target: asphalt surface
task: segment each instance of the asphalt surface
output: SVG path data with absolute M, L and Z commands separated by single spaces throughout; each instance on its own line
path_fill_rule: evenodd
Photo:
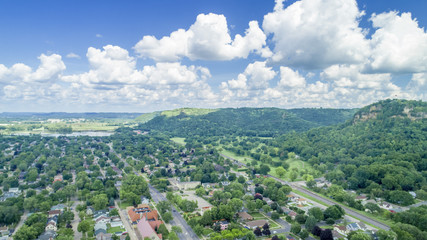
M 385 230 L 389 230 L 390 228 L 389 226 L 385 224 L 368 217 L 357 212 L 341 204 L 338 204 L 330 200 L 305 189 L 291 183 L 278 178 L 271 175 L 266 175 L 282 183 L 283 184 L 287 184 L 291 186 L 291 187 L 300 191 L 318 200 L 323 202 L 328 205 L 338 205 L 342 207 L 345 211 L 346 213 L 364 221 L 377 227 Z M 229 159 L 239 163 L 241 165 L 247 167 L 246 164 L 242 163 L 231 157 L 227 156 L 223 154 L 220 154 L 221 156 Z
M 341 204 L 336 203 L 332 201 L 329 199 L 307 190 L 307 189 L 299 187 L 299 186 L 291 184 L 288 183 L 290 182 L 285 181 L 270 175 L 267 175 L 270 177 L 284 184 L 289 184 L 293 188 L 298 190 L 316 199 L 323 202 L 328 205 L 338 205 L 342 207 L 345 211 L 346 213 L 364 221 L 377 227 L 385 230 L 389 230 L 390 228 L 389 226 L 380 222 L 365 216 Z
M 199 238 L 194 232 L 192 229 L 183 218 L 173 205 L 171 207 L 172 210 L 173 220 L 171 220 L 170 224 L 173 225 L 181 227 L 182 231 L 182 233 L 178 233 L 177 236 L 178 234 L 179 239 L 198 240 Z M 154 202 L 164 201 L 168 200 L 156 189 L 149 184 L 149 188 L 151 196 Z

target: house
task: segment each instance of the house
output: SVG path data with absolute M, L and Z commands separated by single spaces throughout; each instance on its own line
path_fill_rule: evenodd
M 62 213 L 61 212 L 60 210 L 52 210 L 48 212 L 48 218 L 52 218 L 53 217 L 58 216 Z
M 338 232 L 339 231 L 333 230 L 332 232 L 333 238 L 334 240 L 343 239 L 346 237 Z
M 292 194 L 289 194 L 285 196 L 291 201 L 293 201 L 297 199 L 299 197 L 296 197 L 296 196 Z
M 0 237 L 3 236 L 8 236 L 9 234 L 9 230 L 7 226 L 3 226 L 5 227 L 0 227 Z
M 267 205 L 271 206 L 270 205 L 274 203 L 270 198 L 264 197 L 263 199 L 267 204 Z
M 62 174 L 59 174 L 55 176 L 53 182 L 53 183 L 57 181 L 63 181 L 63 177 Z
M 123 222 L 120 220 L 116 221 L 111 221 L 110 223 L 111 227 L 123 227 Z
M 219 185 L 216 183 L 202 183 L 202 185 L 204 189 L 215 188 L 215 186 Z
M 52 231 L 47 231 L 45 232 L 36 239 L 41 240 L 51 240 L 55 239 L 57 235 L 56 232 Z
M 132 207 L 128 207 L 127 210 L 129 218 L 132 224 L 137 224 L 139 221 L 143 216 L 149 221 L 156 221 L 158 218 L 158 214 L 157 210 L 151 210 L 151 208 L 146 204 L 139 204 L 136 208 Z
M 149 204 L 150 200 L 147 198 L 143 196 L 141 198 L 141 204 Z
M 49 221 L 46 226 L 45 229 L 46 233 L 48 231 L 52 231 L 56 232 L 57 230 L 56 222 L 52 221 Z
M 267 223 L 269 222 L 266 220 L 255 220 L 253 221 L 248 222 L 247 221 L 246 226 L 251 229 L 256 229 L 254 228 L 259 227 L 261 228 L 263 226 Z
M 138 222 L 137 226 L 137 230 L 140 234 L 140 235 L 143 239 L 147 237 L 147 238 L 154 239 L 160 239 L 159 237 L 146 219 L 145 217 L 141 217 L 143 218 Z
M 292 211 L 288 213 L 288 217 L 289 215 L 293 221 L 295 218 L 298 214 L 296 212 Z
M 229 222 L 227 221 L 220 221 L 216 223 L 216 224 L 220 226 L 221 231 L 226 230 L 228 228 Z
M 105 224 L 110 223 L 110 217 L 104 216 L 106 215 L 102 215 L 97 218 L 93 220 L 95 220 L 95 223 L 99 223 L 100 222 L 105 223 L 107 223 Z
M 50 210 L 60 210 L 62 213 L 66 207 L 64 204 L 58 204 L 54 206 L 52 206 Z
M 379 206 L 379 207 L 384 209 L 389 210 L 393 208 L 391 204 L 386 202 L 382 202 Z
M 356 223 L 351 223 L 346 226 L 346 227 L 348 231 L 353 231 L 362 230 L 360 226 Z
M 111 240 L 112 238 L 112 234 L 108 233 L 106 234 L 102 232 L 99 232 L 96 236 L 96 240 Z
M 93 215 L 93 213 L 94 209 L 91 207 L 87 207 L 86 214 L 89 215 Z
M 285 207 L 281 207 L 284 213 L 288 215 L 291 211 L 291 210 Z
M 94 227 L 95 232 L 95 236 L 97 236 L 102 233 L 103 235 L 107 234 L 107 225 L 105 223 L 99 222 L 100 223 L 96 223 Z
M 307 203 L 306 199 L 302 198 L 297 198 L 299 199 L 296 199 L 297 204 L 302 205 L 306 205 Z
M 253 217 L 249 214 L 246 212 L 239 212 L 238 215 L 243 221 L 252 221 L 253 219 Z
M 334 231 L 335 231 L 342 235 L 347 235 L 349 233 L 348 229 L 344 226 L 334 225 L 334 229 L 333 227 Z

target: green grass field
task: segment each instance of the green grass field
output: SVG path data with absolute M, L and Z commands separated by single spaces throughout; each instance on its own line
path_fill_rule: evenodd
M 181 108 L 179 109 L 169 110 L 161 112 L 161 115 L 163 115 L 167 117 L 171 117 L 181 115 L 179 114 L 184 113 L 187 115 L 196 116 L 201 115 L 205 115 L 212 112 L 218 111 L 220 109 L 210 109 L 192 108 Z
M 107 233 L 112 233 L 112 234 L 116 232 L 124 232 L 125 230 L 125 229 L 119 226 L 115 227 L 112 227 L 107 230 Z
M 181 145 L 185 145 L 186 144 L 185 139 L 186 138 L 175 137 L 173 138 L 170 139 L 170 140 L 176 143 Z

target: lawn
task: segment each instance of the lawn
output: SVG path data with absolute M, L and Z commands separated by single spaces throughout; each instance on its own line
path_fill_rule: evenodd
M 125 230 L 125 229 L 119 226 L 115 227 L 110 227 L 107 231 L 107 233 L 112 233 L 112 234 L 116 232 L 124 232 Z
M 232 152 L 224 149 L 223 148 L 221 152 L 220 150 L 220 153 L 232 158 L 238 161 L 246 164 L 250 163 L 251 160 L 252 162 L 252 158 L 248 156 L 244 156 L 238 155 L 233 152 Z
M 185 139 L 186 138 L 177 137 L 173 137 L 175 138 L 171 138 L 170 140 L 176 143 L 181 145 L 185 145 L 186 144 Z
M 120 208 L 121 209 L 125 209 L 130 206 L 134 206 L 132 204 L 125 201 L 123 202 L 124 201 L 119 201 L 118 204 Z
M 258 212 L 253 212 L 255 213 L 250 213 L 250 214 L 254 219 L 257 218 L 264 218 L 265 220 L 265 216 Z

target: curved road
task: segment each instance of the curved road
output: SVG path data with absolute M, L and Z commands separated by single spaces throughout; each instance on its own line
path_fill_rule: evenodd
M 346 212 L 346 213 L 364 221 L 377 227 L 385 230 L 389 230 L 390 228 L 389 226 L 385 224 L 374 219 L 370 218 L 355 211 L 341 204 L 338 204 L 334 202 L 329 199 L 312 192 L 293 184 L 278 178 L 271 175 L 266 175 L 284 184 L 290 185 L 291 187 L 296 189 L 318 200 L 323 202 L 328 205 L 338 205 L 342 207 Z M 223 157 L 227 158 L 246 167 L 248 167 L 243 163 L 233 158 L 220 153 L 219 155 Z

